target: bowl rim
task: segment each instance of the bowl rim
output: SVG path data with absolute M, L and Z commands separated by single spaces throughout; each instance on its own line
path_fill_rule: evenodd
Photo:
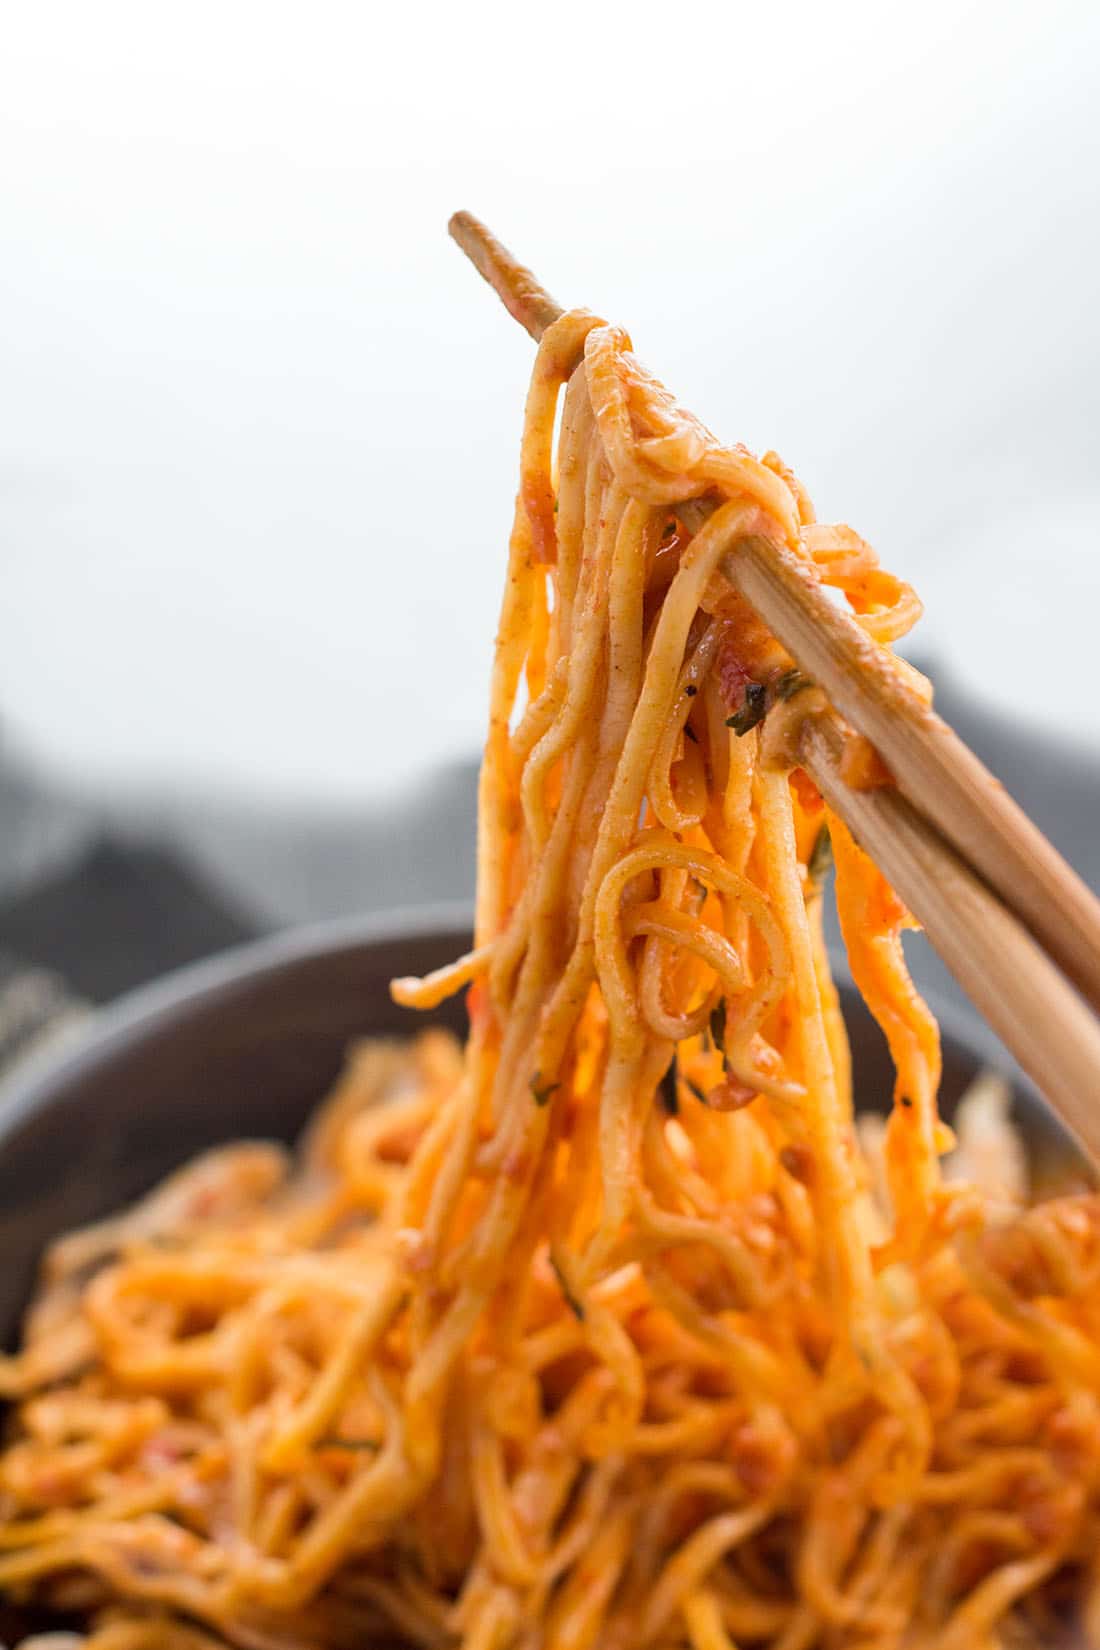
M 0 1152 L 14 1129 L 72 1080 L 81 1079 L 158 1031 L 181 1014 L 197 1010 L 233 988 L 255 982 L 312 959 L 449 932 L 471 931 L 474 907 L 467 901 L 443 901 L 338 917 L 274 930 L 165 973 L 97 1008 L 58 1046 L 50 1043 L 18 1063 L 10 1074 L 0 1079 Z

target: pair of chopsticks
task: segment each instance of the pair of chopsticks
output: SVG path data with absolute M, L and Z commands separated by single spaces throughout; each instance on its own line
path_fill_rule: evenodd
M 783 544 L 749 538 L 725 558 L 722 571 L 831 703 L 828 712 L 805 723 L 799 757 L 827 801 L 879 865 L 966 993 L 1094 1160 L 1100 1164 L 1100 1026 L 1092 1010 L 1100 1011 L 1100 902 L 954 731 L 908 686 L 850 616 L 832 604 L 807 567 Z M 536 341 L 564 311 L 476 218 L 460 211 L 450 220 L 450 234 L 511 312 Z M 894 786 L 859 791 L 840 777 L 845 723 L 869 739 L 893 776 Z M 701 497 L 678 507 L 677 514 L 694 532 L 719 503 Z

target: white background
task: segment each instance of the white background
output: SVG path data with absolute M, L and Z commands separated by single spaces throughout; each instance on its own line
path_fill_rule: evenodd
M 39 1 L 7 9 L 0 63 L 0 718 L 9 736 L 54 772 L 107 789 L 178 787 L 350 801 L 376 797 L 479 742 L 530 346 L 445 237 L 447 214 L 464 205 L 484 216 L 565 302 L 584 302 L 629 326 L 640 352 L 720 434 L 786 455 L 806 481 L 824 519 L 851 520 L 927 598 L 917 642 L 980 695 L 1100 747 L 1097 680 L 1100 231 L 1097 226 L 1100 7 L 1085 4 L 759 5 L 413 5 Z

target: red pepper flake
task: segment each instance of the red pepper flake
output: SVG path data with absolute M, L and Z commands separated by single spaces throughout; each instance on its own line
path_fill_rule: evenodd
M 727 1076 L 715 1087 L 708 1092 L 707 1103 L 714 1111 L 731 1112 L 745 1108 L 756 1099 L 758 1091 L 731 1076 Z
M 779 1155 L 782 1166 L 792 1178 L 807 1186 L 811 1185 L 814 1177 L 814 1163 L 812 1154 L 806 1146 L 795 1144 L 788 1144 L 782 1148 Z

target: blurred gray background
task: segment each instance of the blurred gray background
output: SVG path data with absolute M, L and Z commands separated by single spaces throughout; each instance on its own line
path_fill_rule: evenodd
M 559 5 L 553 13 L 479 4 L 429 12 L 333 3 L 43 4 L 8 14 L 0 66 L 0 952 L 59 969 L 76 993 L 100 1000 L 149 973 L 265 926 L 471 891 L 472 798 L 530 346 L 446 240 L 446 216 L 460 204 L 482 214 L 565 302 L 584 302 L 629 325 L 641 354 L 723 436 L 781 450 L 808 484 L 823 519 L 851 521 L 927 601 L 913 653 L 936 676 L 940 705 L 1093 882 L 1100 884 L 1100 734 L 1096 670 L 1100 231 L 1097 214 L 1100 11 L 1094 4 L 722 4 L 686 8 L 682 47 L 644 7 Z

